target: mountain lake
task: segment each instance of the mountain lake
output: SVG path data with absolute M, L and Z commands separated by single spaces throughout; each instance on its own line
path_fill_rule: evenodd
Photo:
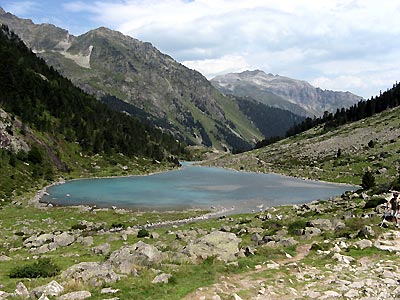
M 56 185 L 47 189 L 47 194 L 40 201 L 62 206 L 90 205 L 100 207 L 109 207 L 113 206 L 141 210 L 154 210 L 158 211 L 173 210 L 182 210 L 192 208 L 224 208 L 236 213 L 257 211 L 272 206 L 291 204 L 301 204 L 320 199 L 327 200 L 331 197 L 341 195 L 344 191 L 354 190 L 359 187 L 354 186 L 306 180 L 274 174 L 263 174 L 247 172 L 241 172 L 219 168 L 195 166 L 185 163 L 181 169 L 145 176 L 137 176 L 72 180 L 60 185 Z

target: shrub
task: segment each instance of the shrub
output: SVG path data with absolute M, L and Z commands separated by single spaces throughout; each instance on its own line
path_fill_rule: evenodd
M 369 171 L 368 171 L 366 172 L 365 172 L 362 178 L 362 181 L 361 186 L 365 189 L 369 189 L 375 186 L 375 178 L 373 174 Z
M 144 229 L 140 229 L 137 235 L 138 238 L 141 238 L 150 236 L 150 235 L 149 231 L 143 228 Z
M 77 223 L 79 224 L 72 225 L 71 228 L 73 230 L 85 230 L 87 229 L 87 225 L 85 224 Z
M 298 220 L 289 224 L 288 229 L 289 234 L 294 235 L 299 235 L 298 233 L 306 227 L 306 223 L 308 223 L 304 220 Z
M 32 264 L 16 267 L 10 271 L 9 276 L 11 278 L 28 278 L 51 277 L 55 276 L 60 272 L 60 268 L 57 265 L 53 264 L 49 258 L 41 258 Z
M 386 199 L 382 198 L 372 198 L 367 201 L 364 207 L 364 209 L 376 208 L 379 205 L 384 204 L 386 203 Z

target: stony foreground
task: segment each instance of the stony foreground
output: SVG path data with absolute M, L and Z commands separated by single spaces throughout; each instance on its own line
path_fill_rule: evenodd
M 386 195 L 374 196 L 351 194 L 334 199 L 296 206 L 270 208 L 257 214 L 221 217 L 189 224 L 174 223 L 179 217 L 166 214 L 145 214 L 122 210 L 57 208 L 27 209 L 16 205 L 2 208 L 0 226 L 3 233 L 0 237 L 0 299 L 147 299 L 395 299 L 400 298 L 400 231 L 390 222 L 381 223 Z M 40 258 L 48 258 L 61 269 L 57 275 L 46 278 L 10 278 L 8 274 L 18 266 L 25 266 Z M 147 224 L 163 221 L 167 217 L 171 218 L 168 226 L 151 227 Z

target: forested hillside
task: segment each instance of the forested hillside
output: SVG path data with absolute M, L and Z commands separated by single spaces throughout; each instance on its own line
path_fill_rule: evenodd
M 400 105 L 400 84 L 396 83 L 392 88 L 381 94 L 366 101 L 361 101 L 347 109 L 343 108 L 337 110 L 335 114 L 326 112 L 321 118 L 308 118 L 301 123 L 294 126 L 288 131 L 287 136 L 291 136 L 305 131 L 318 125 L 323 124 L 325 129 L 329 130 L 345 124 L 357 121 L 374 115 L 390 108 L 396 107 Z
M 185 153 L 185 145 L 178 142 L 171 136 L 126 114 L 115 111 L 83 92 L 52 68 L 47 66 L 43 60 L 36 57 L 15 34 L 10 31 L 7 26 L 2 26 L 0 32 L 0 106 L 3 110 L 0 125 L 0 142 L 2 177 L 7 176 L 1 180 L 1 191 L 7 195 L 19 185 L 24 184 L 26 179 L 43 178 L 50 180 L 59 172 L 70 172 L 81 168 L 90 173 L 89 166 L 83 167 L 76 161 L 81 158 L 98 156 L 109 160 L 111 164 L 117 165 L 120 157 L 124 157 L 124 162 L 145 158 L 151 161 L 166 161 L 177 162 L 177 158 Z M 101 167 L 94 163 L 93 169 Z

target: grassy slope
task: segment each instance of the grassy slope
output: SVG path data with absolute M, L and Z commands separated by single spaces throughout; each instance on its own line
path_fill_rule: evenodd
M 364 172 L 369 169 L 376 173 L 383 172 L 375 175 L 377 183 L 386 183 L 392 181 L 397 173 L 397 168 L 400 163 L 400 108 L 396 108 L 357 122 L 346 125 L 326 133 L 321 126 L 298 135 L 260 149 L 237 155 L 227 155 L 215 161 L 209 163 L 213 165 L 259 172 L 272 172 L 327 181 L 360 184 Z M 337 157 L 338 149 L 341 149 L 341 156 Z

